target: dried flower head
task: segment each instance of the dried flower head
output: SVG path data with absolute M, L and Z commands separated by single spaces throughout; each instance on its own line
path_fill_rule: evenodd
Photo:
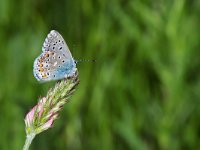
M 78 73 L 76 73 L 73 77 L 59 81 L 56 84 L 53 88 L 49 90 L 46 97 L 40 98 L 36 106 L 33 107 L 27 114 L 25 118 L 26 131 L 27 139 L 30 139 L 25 142 L 24 150 L 26 149 L 26 145 L 30 145 L 30 144 L 32 140 L 35 136 L 36 135 L 52 127 L 54 121 L 58 118 L 58 114 L 61 109 L 62 109 L 64 104 L 68 101 L 68 99 L 75 90 L 76 84 L 77 86 L 79 82 L 78 77 Z

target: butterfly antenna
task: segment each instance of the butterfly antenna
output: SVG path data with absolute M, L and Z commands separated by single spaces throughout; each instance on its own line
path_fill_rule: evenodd
M 76 64 L 82 62 L 96 62 L 96 60 L 88 60 L 83 59 L 79 60 L 75 60 L 75 62 Z

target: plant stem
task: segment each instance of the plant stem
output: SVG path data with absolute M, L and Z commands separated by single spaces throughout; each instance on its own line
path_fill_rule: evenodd
M 35 133 L 31 133 L 27 135 L 26 138 L 25 144 L 23 148 L 23 150 L 28 150 L 30 145 L 31 145 L 31 143 L 34 138 L 36 134 Z

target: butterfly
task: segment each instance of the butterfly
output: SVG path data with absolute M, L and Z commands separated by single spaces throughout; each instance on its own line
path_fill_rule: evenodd
M 42 51 L 41 55 L 36 58 L 34 62 L 33 69 L 33 73 L 35 78 L 40 82 L 45 82 L 55 80 L 59 80 L 65 78 L 74 76 L 77 70 L 76 66 L 76 62 L 73 58 L 65 41 L 61 35 L 56 31 L 52 30 L 47 36 L 44 42 L 42 47 Z

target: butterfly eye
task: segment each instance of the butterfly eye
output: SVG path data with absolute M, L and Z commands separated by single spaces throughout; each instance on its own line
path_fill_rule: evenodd
M 58 56 L 59 59 L 62 57 Z
M 59 50 L 62 50 L 62 47 L 60 47 Z
M 59 41 L 60 43 L 60 40 Z
M 62 62 L 64 63 L 66 61 L 63 60 Z
M 62 66 L 59 65 L 58 67 L 60 68 Z

